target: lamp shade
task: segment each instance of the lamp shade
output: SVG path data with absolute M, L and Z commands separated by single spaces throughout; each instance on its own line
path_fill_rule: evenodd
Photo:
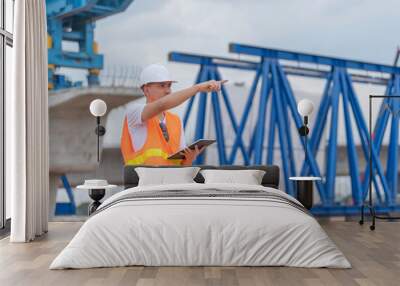
M 103 100 L 99 99 L 94 99 L 90 104 L 90 111 L 93 116 L 99 117 L 103 116 L 106 112 L 107 110 L 107 106 L 105 102 Z
M 308 116 L 312 113 L 314 109 L 314 105 L 312 101 L 308 99 L 303 99 L 298 103 L 297 108 L 300 115 L 304 116 Z

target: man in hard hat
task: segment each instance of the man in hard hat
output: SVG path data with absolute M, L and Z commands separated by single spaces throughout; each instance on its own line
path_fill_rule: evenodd
M 206 92 L 219 91 L 221 87 L 221 81 L 209 81 L 196 84 L 194 86 L 175 92 L 171 93 L 171 84 L 177 81 L 172 80 L 168 71 L 164 66 L 157 64 L 152 64 L 143 69 L 140 76 L 140 86 L 146 98 L 146 104 L 136 104 L 129 108 L 124 120 L 123 129 L 121 140 L 121 149 L 124 159 L 125 165 L 190 165 L 201 152 L 197 147 L 194 151 L 186 147 L 183 127 L 179 117 L 168 110 L 179 105 L 199 92 Z M 168 160 L 168 156 L 184 149 L 185 160 Z

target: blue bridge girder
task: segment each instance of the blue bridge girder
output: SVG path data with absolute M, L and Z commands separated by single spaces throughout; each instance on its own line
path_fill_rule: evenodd
M 64 67 L 82 69 L 87 69 L 89 73 L 87 77 L 88 81 L 88 85 L 99 85 L 98 75 L 103 67 L 103 55 L 98 54 L 98 48 L 94 38 L 95 21 L 102 18 L 124 11 L 134 0 L 46 0 L 46 5 L 48 36 L 48 60 L 49 66 L 48 73 L 49 89 L 56 89 L 70 87 L 74 84 L 67 81 L 63 75 L 56 74 L 55 70 L 60 67 Z M 73 51 L 68 51 L 63 49 L 63 41 L 74 42 L 78 48 Z
M 215 57 L 208 55 L 202 55 L 189 53 L 175 52 L 170 52 L 168 57 L 170 61 L 192 64 L 203 65 L 214 65 L 220 68 L 228 68 L 246 70 L 252 71 L 258 69 L 260 65 L 259 62 L 247 60 L 241 60 L 233 58 L 221 57 Z M 287 65 L 281 64 L 286 75 L 291 75 L 318 78 L 328 78 L 331 70 L 325 70 L 302 67 L 295 65 Z M 367 83 L 379 85 L 387 85 L 389 81 L 389 77 L 375 76 L 371 75 L 353 74 L 349 73 L 352 77 L 352 81 L 358 83 Z
M 215 132 L 217 137 L 219 164 L 234 164 L 240 150 L 245 165 L 254 164 L 273 164 L 275 135 L 278 135 L 286 192 L 293 195 L 294 187 L 289 180 L 289 176 L 308 175 L 323 177 L 322 181 L 316 181 L 321 203 L 311 210 L 317 215 L 355 215 L 366 198 L 370 178 L 368 165 L 365 170 L 360 170 L 360 159 L 357 153 L 354 136 L 360 137 L 364 160 L 368 162 L 370 138 L 365 119 L 353 86 L 353 82 L 378 84 L 387 86 L 386 95 L 400 95 L 400 68 L 396 66 L 384 65 L 344 59 L 251 46 L 233 43 L 229 45 L 229 51 L 235 53 L 256 56 L 259 60 L 246 60 L 173 52 L 168 55 L 170 61 L 199 65 L 200 69 L 195 82 L 221 78 L 219 68 L 253 70 L 256 74 L 244 107 L 242 118 L 237 119 L 232 111 L 231 104 L 227 91 L 222 88 L 222 99 L 227 108 L 230 121 L 235 132 L 235 140 L 230 154 L 226 154 L 224 137 L 221 120 L 221 109 L 217 94 L 208 95 L 204 93 L 199 95 L 195 139 L 203 138 L 206 114 L 207 98 L 211 95 Z M 376 190 L 378 212 L 388 212 L 400 210 L 400 206 L 396 201 L 398 168 L 396 159 L 392 160 L 390 156 L 397 156 L 399 119 L 393 119 L 395 113 L 381 106 L 382 114 L 375 123 L 372 151 L 372 158 L 374 175 L 372 179 Z M 288 79 L 287 75 L 294 75 L 326 79 L 326 84 L 308 144 L 299 139 L 304 149 L 308 150 L 307 158 L 299 170 L 295 170 L 291 134 L 289 130 L 289 121 L 293 121 L 296 127 L 300 127 L 302 122 L 297 110 L 296 100 Z M 351 180 L 352 205 L 341 205 L 335 201 L 335 189 L 337 145 L 338 111 L 340 97 L 343 104 L 347 153 Z M 250 142 L 243 143 L 242 135 L 247 123 L 250 110 L 253 104 L 258 104 L 258 118 Z M 389 146 L 388 163 L 385 171 L 379 159 L 379 153 L 390 116 L 392 117 L 391 134 Z M 329 137 L 327 149 L 327 158 L 325 166 L 319 166 L 315 158 L 325 127 L 329 128 Z M 195 99 L 193 96 L 189 102 L 184 118 L 184 126 L 188 121 Z M 287 65 L 288 62 L 315 64 L 318 68 L 304 68 L 294 65 Z M 355 70 L 380 73 L 380 77 L 368 75 L 351 74 Z M 393 100 L 385 100 L 382 104 L 390 105 L 398 109 L 400 104 L 394 104 Z M 264 134 L 267 115 L 269 118 L 268 136 Z M 259 102 L 253 102 L 257 90 L 260 91 Z M 266 157 L 263 153 L 264 140 L 267 144 Z M 325 126 L 330 112 L 330 127 Z M 266 113 L 268 104 L 272 106 L 270 114 Z M 199 157 L 196 163 L 203 163 L 205 158 Z M 285 65 L 279 62 L 284 59 Z
M 229 51 L 233 53 L 243 54 L 257 56 L 272 59 L 287 60 L 314 64 L 319 65 L 324 65 L 333 67 L 337 67 L 349 69 L 354 69 L 366 71 L 375 72 L 394 74 L 400 74 L 400 67 L 359 61 L 347 59 L 332 57 L 296 52 L 267 48 L 253 46 L 234 43 L 229 44 Z

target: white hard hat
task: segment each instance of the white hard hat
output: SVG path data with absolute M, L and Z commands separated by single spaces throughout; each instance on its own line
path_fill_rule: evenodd
M 143 69 L 140 76 L 140 87 L 148 83 L 157 82 L 177 82 L 173 80 L 172 80 L 170 75 L 168 71 L 163 65 L 157 64 L 151 64 Z

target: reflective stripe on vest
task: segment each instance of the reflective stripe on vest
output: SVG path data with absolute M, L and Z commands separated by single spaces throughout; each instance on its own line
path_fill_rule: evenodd
M 181 165 L 183 160 L 168 160 L 169 155 L 180 150 L 181 128 L 182 125 L 179 117 L 169 112 L 165 112 L 167 129 L 170 137 L 168 143 L 164 137 L 161 129 L 159 126 L 159 122 L 158 118 L 154 117 L 150 119 L 146 122 L 147 128 L 147 137 L 144 144 L 140 150 L 134 150 L 133 145 L 134 133 L 131 138 L 127 120 L 125 116 L 121 141 L 121 149 L 125 164 L 126 165 Z
M 147 159 L 151 158 L 152 157 L 160 157 L 165 160 L 169 157 L 169 155 L 161 150 L 162 149 L 158 149 L 154 148 L 155 149 L 149 149 L 143 152 L 142 154 L 135 157 L 131 159 L 126 162 L 127 165 L 140 165 L 145 163 Z M 182 160 L 167 160 L 170 162 L 177 165 L 180 165 Z

